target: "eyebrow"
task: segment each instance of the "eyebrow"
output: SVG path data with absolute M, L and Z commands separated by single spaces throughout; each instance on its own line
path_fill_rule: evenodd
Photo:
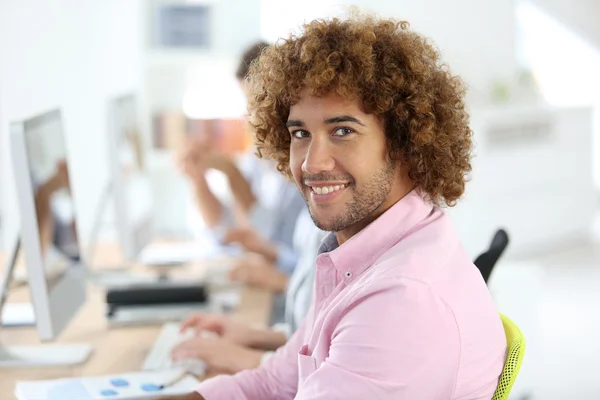
M 304 127 L 304 123 L 302 121 L 298 120 L 288 120 L 286 123 L 286 127 Z
M 326 119 L 325 122 L 327 124 L 332 124 L 346 122 L 350 122 L 358 124 L 362 126 L 364 126 L 364 125 L 361 121 L 356 118 L 349 115 L 344 115 L 342 116 L 334 117 Z
M 350 122 L 358 124 L 364 126 L 362 122 L 356 118 L 349 115 L 340 116 L 329 118 L 324 121 L 327 124 L 333 124 L 345 122 Z M 305 127 L 304 122 L 299 120 L 289 120 L 285 123 L 287 127 Z

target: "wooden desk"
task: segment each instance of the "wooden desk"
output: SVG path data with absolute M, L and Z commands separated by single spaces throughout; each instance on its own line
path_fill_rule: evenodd
M 140 370 L 147 354 L 161 329 L 161 325 L 151 326 L 108 328 L 105 316 L 104 289 L 90 284 L 88 291 L 88 299 L 66 329 L 54 343 L 75 343 L 80 342 L 91 343 L 94 349 L 88 361 L 82 365 L 70 367 L 28 368 L 0 369 L 0 400 L 14 399 L 13 391 L 17 381 L 28 380 L 53 379 L 68 377 L 88 376 L 109 374 Z M 264 326 L 268 323 L 271 310 L 272 298 L 271 293 L 254 289 L 243 289 L 240 307 L 232 314 L 235 319 L 257 326 Z M 11 345 L 31 345 L 40 343 L 35 328 L 0 328 L 0 344 Z M 21 287 L 10 294 L 9 301 L 25 301 L 28 297 L 28 287 Z M 99 253 L 107 255 L 106 250 Z

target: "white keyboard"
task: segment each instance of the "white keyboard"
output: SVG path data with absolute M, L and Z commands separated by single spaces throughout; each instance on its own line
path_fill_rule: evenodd
M 90 344 L 67 344 L 63 345 L 49 344 L 44 345 L 30 346 L 18 346 L 4 347 L 0 348 L 0 368 L 10 368 L 64 366 L 69 366 L 81 364 L 87 360 L 94 349 Z
M 141 252 L 138 258 L 141 264 L 149 266 L 171 266 L 185 264 L 196 261 L 215 259 L 225 257 L 233 257 L 242 253 L 241 249 L 237 246 L 221 246 L 209 239 L 205 239 L 205 242 L 198 241 L 175 243 L 155 243 L 147 245 Z
M 174 368 L 184 368 L 194 375 L 199 376 L 204 375 L 205 369 L 205 364 L 200 360 L 186 360 L 174 363 L 171 360 L 170 354 L 175 345 L 194 336 L 193 330 L 189 330 L 183 334 L 180 333 L 180 325 L 177 323 L 166 323 L 163 327 L 153 346 L 147 356 L 143 365 L 143 370 L 149 371 L 156 370 L 162 370 Z

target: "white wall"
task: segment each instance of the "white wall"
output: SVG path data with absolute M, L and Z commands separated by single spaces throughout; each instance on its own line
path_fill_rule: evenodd
M 471 110 L 473 115 L 471 127 L 474 131 L 474 151 L 472 181 L 468 183 L 466 193 L 457 206 L 449 210 L 464 245 L 473 258 L 487 248 L 496 229 L 505 228 L 512 240 L 506 254 L 519 257 L 567 246 L 586 238 L 589 234 L 595 207 L 595 199 L 591 165 L 592 111 L 590 107 L 565 108 L 545 107 L 500 108 Z
M 294 30 L 305 22 L 324 17 L 329 16 L 339 11 L 339 0 L 305 0 L 300 2 L 275 0 L 260 0 L 260 19 L 261 25 L 260 27 L 261 37 L 269 42 L 274 42 L 282 37 L 286 37 Z
M 0 80 L 0 162 L 2 207 L 5 221 L 4 244 L 18 231 L 18 216 L 11 161 L 8 152 L 8 125 L 10 121 L 30 116 L 55 107 L 62 108 L 73 187 L 79 219 L 80 237 L 85 241 L 88 235 L 102 188 L 107 179 L 108 171 L 106 148 L 106 102 L 112 95 L 137 88 L 139 81 L 139 52 L 141 47 L 139 23 L 141 0 L 122 1 L 118 0 L 5 0 L 0 3 Z
M 597 0 L 533 0 L 533 3 L 575 31 L 591 43 L 600 50 L 600 26 L 597 21 L 600 16 L 600 2 Z
M 600 68 L 600 39 L 595 45 L 574 23 L 556 15 L 557 9 L 547 11 L 542 5 L 550 2 L 554 7 L 563 4 L 559 1 L 525 1 L 521 0 L 517 12 L 519 43 L 519 58 L 521 63 L 531 68 L 534 73 L 541 92 L 550 104 L 561 107 L 586 106 L 591 105 L 595 108 L 595 124 L 592 145 L 594 151 L 592 164 L 596 188 L 600 191 L 600 77 L 597 72 Z M 564 16 L 575 15 L 585 16 L 585 10 L 593 14 L 594 9 L 590 3 L 586 9 L 583 1 L 577 1 L 575 10 L 571 10 Z M 600 1 L 596 7 L 596 15 L 600 15 Z

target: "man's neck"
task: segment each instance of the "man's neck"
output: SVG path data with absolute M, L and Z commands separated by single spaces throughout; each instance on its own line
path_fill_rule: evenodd
M 336 232 L 337 243 L 341 246 L 345 242 L 365 228 L 379 216 L 373 217 L 372 215 L 364 219 L 349 227 L 342 231 Z
M 400 193 L 400 196 L 389 196 L 388 200 L 386 201 L 370 215 L 362 220 L 343 230 L 336 233 L 336 236 L 339 246 L 364 229 L 370 224 L 382 215 L 404 197 L 413 190 L 413 187 L 408 187 Z

